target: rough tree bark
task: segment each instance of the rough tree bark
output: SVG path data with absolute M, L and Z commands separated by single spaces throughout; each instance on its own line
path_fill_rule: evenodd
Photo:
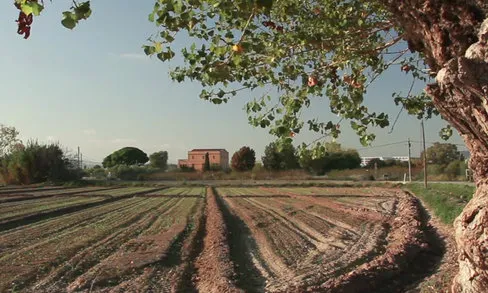
M 454 223 L 459 255 L 459 271 L 452 285 L 452 292 L 475 293 L 488 292 L 488 17 L 488 0 L 380 0 L 391 12 L 411 50 L 420 52 L 429 68 L 437 74 L 435 84 L 430 84 L 426 89 L 440 113 L 461 135 L 471 153 L 470 163 L 476 184 L 477 190 L 474 196 Z

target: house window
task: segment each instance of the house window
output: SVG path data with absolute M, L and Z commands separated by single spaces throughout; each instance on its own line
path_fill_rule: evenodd
M 215 159 L 215 156 L 212 156 L 213 159 Z
M 192 159 L 194 159 L 194 156 L 192 154 Z
M 206 158 L 204 157 L 206 156 L 202 156 L 202 159 Z

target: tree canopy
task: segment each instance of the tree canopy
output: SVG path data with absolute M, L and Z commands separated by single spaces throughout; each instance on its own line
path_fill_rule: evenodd
M 149 159 L 146 153 L 139 149 L 134 147 L 125 147 L 116 151 L 104 158 L 102 163 L 103 167 L 107 168 L 112 167 L 118 165 L 125 165 L 144 164 L 149 161 Z
M 264 155 L 262 158 L 262 162 L 265 169 L 272 170 L 286 170 L 295 169 L 299 168 L 299 164 L 297 156 L 295 147 L 290 142 L 286 142 L 282 144 L 279 144 L 275 142 L 272 142 L 265 147 Z
M 289 140 L 304 128 L 326 136 L 338 137 L 340 130 L 340 124 L 344 118 L 348 120 L 364 145 L 368 144 L 376 137 L 368 131 L 368 126 L 387 127 L 389 123 L 387 114 L 373 112 L 364 105 L 364 96 L 369 86 L 383 72 L 393 65 L 418 79 L 427 80 L 428 74 L 417 55 L 410 54 L 406 43 L 401 42 L 402 36 L 397 32 L 388 12 L 377 1 L 333 1 L 329 0 L 304 2 L 289 1 L 166 1 L 156 3 L 150 20 L 163 29 L 162 33 L 143 49 L 149 55 L 155 55 L 164 62 L 182 56 L 185 65 L 176 67 L 171 74 L 172 79 L 180 82 L 191 80 L 200 82 L 204 87 L 199 97 L 217 104 L 226 102 L 240 91 L 249 90 L 256 94 L 247 104 L 246 109 L 251 125 L 269 128 L 271 133 L 283 139 Z M 410 113 L 422 117 L 437 112 L 428 98 L 423 94 L 415 97 L 409 92 L 407 98 L 395 94 L 395 102 L 404 105 Z M 331 112 L 341 118 L 322 121 L 318 118 L 303 118 L 304 109 L 312 107 L 323 97 L 328 97 Z M 175 41 L 180 37 L 194 40 L 178 52 L 173 51 Z M 273 90 L 277 95 L 266 94 Z
M 488 36 L 488 5 L 485 0 L 329 0 L 307 1 L 239 0 L 233 1 L 211 0 L 157 0 L 149 18 L 161 31 L 144 48 L 145 53 L 166 61 L 176 58 L 183 58 L 183 64 L 173 70 L 171 77 L 178 82 L 189 80 L 200 82 L 204 88 L 199 97 L 217 104 L 226 102 L 240 91 L 247 90 L 253 91 L 254 98 L 249 101 L 246 108 L 251 125 L 269 128 L 270 132 L 280 138 L 280 144 L 290 143 L 294 135 L 304 128 L 318 133 L 322 137 L 336 137 L 340 132 L 341 121 L 347 120 L 359 136 L 362 144 L 368 144 L 376 137 L 368 130 L 369 126 L 387 127 L 390 118 L 385 114 L 372 111 L 364 104 L 364 96 L 369 86 L 388 68 L 395 66 L 416 80 L 429 81 L 425 92 L 417 95 L 410 90 L 404 95 L 393 94 L 393 101 L 421 119 L 439 114 L 459 131 L 471 153 L 470 165 L 478 188 L 476 194 L 455 223 L 459 255 L 459 272 L 453 282 L 453 292 L 484 292 L 488 283 L 485 260 L 488 254 L 482 245 L 486 245 L 488 220 L 488 167 L 488 110 L 486 106 L 488 87 L 488 59 L 486 51 Z M 33 0 L 14 0 L 19 9 L 18 32 L 28 38 L 33 20 L 32 15 L 39 15 L 43 4 Z M 63 12 L 62 25 L 71 29 L 90 15 L 89 1 L 74 4 L 69 11 Z M 315 105 L 322 97 L 327 97 L 333 117 L 308 119 L 302 116 L 306 109 Z M 318 142 L 313 147 L 314 158 L 321 157 L 326 151 L 322 143 Z M 441 130 L 441 137 L 448 138 L 453 131 L 448 127 Z M 193 42 L 176 42 L 181 38 L 190 38 Z M 310 146 L 302 143 L 302 149 Z
M 429 163 L 443 165 L 447 165 L 452 162 L 458 160 L 462 160 L 463 158 L 462 154 L 458 150 L 456 144 L 445 143 L 441 143 L 437 142 L 433 144 L 433 145 L 426 149 L 427 160 Z M 423 157 L 423 153 L 422 151 L 421 157 Z
M 318 175 L 322 175 L 331 170 L 351 169 L 360 167 L 361 159 L 357 151 L 352 149 L 343 149 L 339 143 L 332 142 L 322 144 L 326 151 L 320 157 L 314 156 L 313 152 L 314 150 L 303 149 L 300 158 L 300 164 L 305 170 Z
M 153 167 L 165 170 L 167 168 L 168 152 L 166 151 L 160 151 L 154 153 L 149 156 L 150 165 Z
M 14 128 L 16 127 L 11 127 L 0 124 L 0 158 L 9 153 L 13 150 L 16 145 L 21 144 L 21 140 L 18 138 L 19 132 Z
M 58 144 L 40 144 L 35 141 L 28 141 L 26 145 L 12 150 L 12 151 L 0 158 L 0 175 L 7 184 L 30 184 L 51 181 L 63 181 L 79 179 L 81 174 L 74 166 Z
M 255 151 L 249 147 L 245 146 L 243 146 L 237 151 L 233 154 L 231 161 L 231 168 L 237 171 L 247 171 L 252 170 L 255 164 L 256 159 L 255 155 Z
M 328 0 L 299 2 L 292 0 L 281 1 L 259 0 L 217 1 L 169 0 L 156 2 L 148 19 L 161 29 L 161 33 L 144 46 L 144 53 L 154 55 L 161 60 L 183 59 L 183 65 L 175 67 L 171 74 L 172 79 L 179 82 L 190 80 L 200 82 L 204 87 L 199 97 L 216 104 L 224 103 L 241 91 L 248 90 L 255 96 L 247 104 L 246 109 L 251 125 L 268 128 L 270 132 L 283 140 L 289 140 L 305 128 L 325 137 L 339 135 L 341 122 L 346 118 L 365 146 L 375 138 L 374 134 L 368 131 L 368 126 L 389 126 L 388 115 L 371 111 L 363 102 L 366 91 L 379 75 L 391 66 L 395 66 L 417 79 L 427 80 L 428 73 L 418 56 L 410 54 L 406 42 L 402 42 L 401 30 L 396 29 L 388 11 L 379 2 L 355 0 L 349 1 Z M 405 96 L 395 95 L 395 103 L 404 105 L 411 114 L 428 117 L 437 112 L 425 93 L 415 96 L 410 92 Z M 81 20 L 90 16 L 89 0 L 74 5 L 71 10 L 63 13 L 62 25 L 71 29 Z M 319 117 L 303 118 L 304 109 L 311 107 L 325 96 L 329 99 L 330 111 L 341 118 L 322 121 Z M 28 0 L 16 0 L 28 13 L 34 4 Z M 185 45 L 177 52 L 174 44 L 179 37 L 186 40 Z

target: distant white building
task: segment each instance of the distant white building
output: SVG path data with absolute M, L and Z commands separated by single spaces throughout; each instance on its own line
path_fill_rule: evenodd
M 377 156 L 375 157 L 361 157 L 361 166 L 363 167 L 367 165 L 370 161 L 374 159 L 378 159 L 383 161 L 388 160 L 395 160 L 403 162 L 408 162 L 408 156 L 395 156 L 389 157 L 381 156 Z

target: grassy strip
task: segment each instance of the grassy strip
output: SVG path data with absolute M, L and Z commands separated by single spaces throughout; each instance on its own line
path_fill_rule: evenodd
M 425 189 L 422 184 L 415 183 L 405 185 L 405 188 L 409 190 L 422 199 L 429 207 L 441 221 L 447 224 L 452 224 L 455 218 L 460 214 L 464 207 L 472 197 L 475 191 L 475 187 L 473 186 L 461 184 L 437 183 L 429 184 L 429 188 Z

